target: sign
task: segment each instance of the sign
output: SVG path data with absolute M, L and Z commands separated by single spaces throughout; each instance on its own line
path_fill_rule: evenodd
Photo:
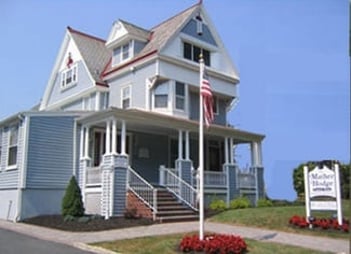
M 336 192 L 335 175 L 334 171 L 333 171 L 329 169 L 325 166 L 323 166 L 322 170 L 317 167 L 315 167 L 315 169 L 308 173 L 309 180 L 310 196 L 311 198 L 321 196 L 327 196 L 331 197 L 336 198 Z
M 335 164 L 333 168 L 331 169 L 324 165 L 321 168 L 317 166 L 310 172 L 307 166 L 304 166 L 305 193 L 306 219 L 308 221 L 311 215 L 311 210 L 326 211 L 337 211 L 338 224 L 342 226 L 342 216 L 341 197 L 340 186 L 339 169 L 339 165 Z M 318 198 L 318 200 L 314 199 Z

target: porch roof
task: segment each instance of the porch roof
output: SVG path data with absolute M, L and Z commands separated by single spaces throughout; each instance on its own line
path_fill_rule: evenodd
M 191 120 L 183 118 L 166 115 L 164 114 L 136 109 L 123 109 L 111 107 L 107 110 L 96 112 L 77 118 L 77 123 L 90 126 L 100 124 L 105 122 L 109 119 L 125 120 L 128 126 L 142 125 L 144 130 L 156 131 L 161 130 L 187 130 L 193 133 L 198 133 L 199 129 L 199 125 L 198 121 Z M 204 128 L 204 134 L 210 136 L 227 137 L 234 138 L 237 143 L 260 142 L 265 138 L 265 135 L 255 133 L 237 129 L 232 127 L 213 124 L 208 128 Z

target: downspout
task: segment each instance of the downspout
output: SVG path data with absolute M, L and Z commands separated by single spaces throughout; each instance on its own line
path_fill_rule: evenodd
M 18 165 L 19 175 L 18 191 L 17 202 L 16 211 L 16 215 L 14 219 L 14 222 L 19 222 L 22 218 L 22 207 L 23 195 L 23 191 L 26 187 L 26 183 L 27 163 L 28 141 L 29 129 L 29 124 L 30 118 L 21 114 L 17 117 L 20 119 L 20 123 L 24 125 L 22 129 L 23 133 L 22 138 L 23 142 L 22 151 L 22 156 L 23 156 L 21 165 Z

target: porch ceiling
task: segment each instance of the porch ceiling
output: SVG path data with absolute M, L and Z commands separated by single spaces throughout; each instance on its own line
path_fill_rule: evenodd
M 186 130 L 190 131 L 191 135 L 197 135 L 199 127 L 198 122 L 196 121 L 170 116 L 163 114 L 152 112 L 136 109 L 127 109 L 127 110 L 116 108 L 111 108 L 105 111 L 95 112 L 77 119 L 77 123 L 84 125 L 92 126 L 92 125 L 104 127 L 107 120 L 110 119 L 125 120 L 127 124 L 127 129 L 141 132 L 166 134 L 171 135 L 177 134 L 178 130 Z M 254 141 L 262 141 L 265 136 L 263 135 L 245 131 L 229 127 L 212 124 L 208 129 L 204 127 L 204 134 L 206 135 L 220 137 L 227 137 L 234 138 L 234 143 L 246 143 Z

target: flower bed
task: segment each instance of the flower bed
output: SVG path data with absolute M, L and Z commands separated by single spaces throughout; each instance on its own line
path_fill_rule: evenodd
M 341 231 L 347 233 L 349 232 L 349 224 L 350 224 L 348 220 L 344 219 L 342 225 L 339 225 L 337 219 L 315 218 L 311 218 L 307 221 L 305 217 L 295 215 L 290 218 L 289 223 L 290 225 L 295 226 L 300 228 L 304 228 L 312 226 L 314 228 L 319 228 L 325 230 L 331 229 L 334 230 Z
M 179 246 L 180 250 L 185 253 L 190 252 L 199 252 L 209 254 L 242 254 L 247 252 L 247 246 L 244 240 L 240 236 L 219 234 L 212 235 L 204 236 L 204 240 L 200 240 L 198 235 L 186 236 L 183 238 Z

